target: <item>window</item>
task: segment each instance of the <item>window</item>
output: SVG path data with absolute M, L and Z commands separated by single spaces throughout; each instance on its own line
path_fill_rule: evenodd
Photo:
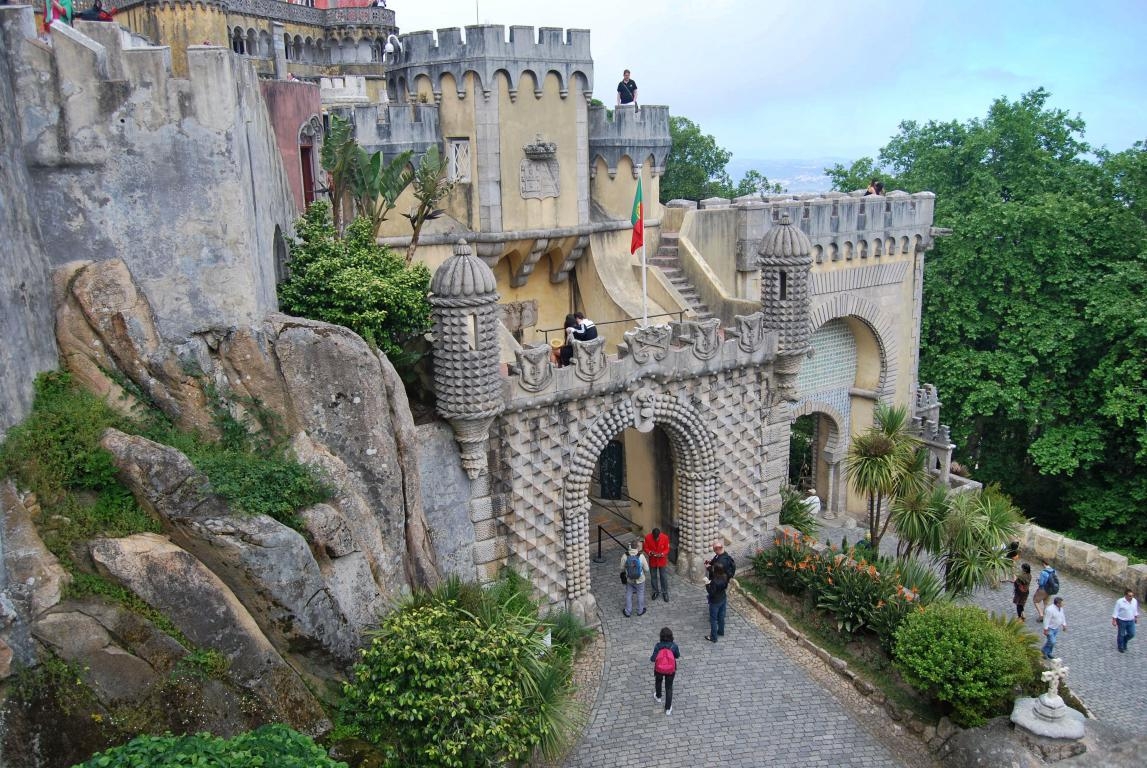
M 468 138 L 450 138 L 448 142 L 448 159 L 449 167 L 448 172 L 450 181 L 462 183 L 470 183 L 471 177 L 470 143 Z

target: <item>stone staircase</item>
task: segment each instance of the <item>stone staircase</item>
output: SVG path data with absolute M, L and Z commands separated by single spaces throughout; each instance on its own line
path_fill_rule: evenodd
M 592 496 L 589 515 L 591 552 L 596 556 L 598 543 L 598 525 L 624 545 L 641 538 L 641 528 L 628 519 L 630 515 L 630 503 L 626 501 L 604 500 Z M 603 555 L 613 556 L 621 553 L 618 544 L 608 536 L 603 535 L 602 547 Z
M 648 259 L 649 266 L 657 267 L 687 302 L 688 306 L 696 315 L 698 320 L 704 320 L 714 316 L 707 305 L 702 302 L 696 289 L 685 274 L 681 266 L 678 253 L 679 249 L 679 236 L 677 232 L 662 232 L 659 248 L 653 256 Z

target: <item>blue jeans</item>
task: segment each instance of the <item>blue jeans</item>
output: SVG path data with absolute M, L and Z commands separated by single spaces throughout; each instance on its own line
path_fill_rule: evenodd
M 1117 647 L 1120 652 L 1126 651 L 1128 641 L 1135 637 L 1135 630 L 1136 626 L 1134 620 L 1127 620 L 1117 619 Z
M 636 592 L 637 598 L 637 609 L 639 614 L 645 612 L 645 582 L 637 583 L 637 584 L 630 582 L 625 585 L 626 591 L 625 607 L 624 612 L 626 616 L 632 615 L 632 608 L 633 596 Z
M 1047 630 L 1047 639 L 1042 649 L 1043 655 L 1047 658 L 1052 658 L 1054 652 L 1054 648 L 1061 628 L 1056 628 Z
M 724 600 L 717 604 L 709 603 L 710 632 L 709 636 L 713 642 L 716 642 L 718 637 L 724 635 L 725 620 L 727 604 L 727 600 Z
M 659 595 L 663 595 L 667 599 L 669 595 L 667 575 L 667 568 L 663 566 L 661 567 L 656 567 L 650 566 L 650 581 L 653 599 L 656 599 Z

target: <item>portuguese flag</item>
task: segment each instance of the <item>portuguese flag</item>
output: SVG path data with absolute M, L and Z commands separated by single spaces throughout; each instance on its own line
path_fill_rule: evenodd
M 643 245 L 644 213 L 641 178 L 639 177 L 631 215 L 631 222 L 633 229 L 631 241 L 631 254 L 635 253 L 637 249 Z

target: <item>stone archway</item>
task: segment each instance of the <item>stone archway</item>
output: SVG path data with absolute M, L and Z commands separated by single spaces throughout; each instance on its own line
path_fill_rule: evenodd
M 891 319 L 872 302 L 851 294 L 836 294 L 828 301 L 815 307 L 811 313 L 810 328 L 813 333 L 832 319 L 853 317 L 863 322 L 872 333 L 878 346 L 881 358 L 880 373 L 876 394 L 879 399 L 886 401 L 893 397 L 898 376 L 898 359 L 894 342 L 895 337 Z
M 817 459 L 825 462 L 828 480 L 827 487 L 817 490 L 824 499 L 824 519 L 833 519 L 843 512 L 846 501 L 845 473 L 843 464 L 846 457 L 849 441 L 846 419 L 838 410 L 828 403 L 812 399 L 805 399 L 791 413 L 792 420 L 808 415 L 823 416 L 830 426 L 825 444 Z
M 707 546 L 717 533 L 717 492 L 718 472 L 715 439 L 702 416 L 690 402 L 642 388 L 600 416 L 578 437 L 572 451 L 570 470 L 565 478 L 563 508 L 567 603 L 573 612 L 584 620 L 594 621 L 595 604 L 590 589 L 589 489 L 591 477 L 597 458 L 607 443 L 629 427 L 646 433 L 659 425 L 668 436 L 672 452 L 680 530 L 677 570 L 686 577 L 697 581 L 703 573 Z

